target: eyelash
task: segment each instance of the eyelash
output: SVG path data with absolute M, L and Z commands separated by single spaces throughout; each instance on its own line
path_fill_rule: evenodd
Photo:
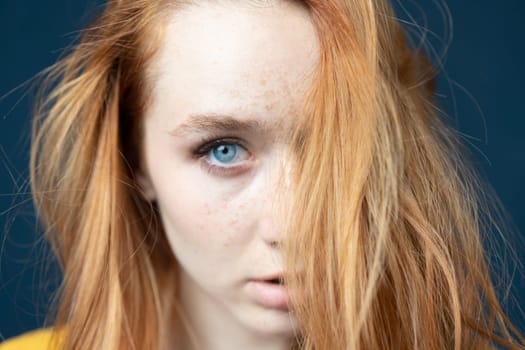
M 248 152 L 246 148 L 241 141 L 235 138 L 227 137 L 211 137 L 209 138 L 202 139 L 198 146 L 193 149 L 192 153 L 195 158 L 201 160 L 203 165 L 208 172 L 216 175 L 225 176 L 233 176 L 241 173 L 248 167 L 244 166 L 237 166 L 225 167 L 212 164 L 206 159 L 205 159 L 211 150 L 219 146 L 224 145 L 235 145 L 241 147 L 244 151 Z

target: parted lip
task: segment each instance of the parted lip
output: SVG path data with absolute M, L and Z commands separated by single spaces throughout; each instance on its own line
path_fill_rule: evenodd
M 254 278 L 251 280 L 262 282 L 266 282 L 274 280 L 277 280 L 282 283 L 284 280 L 284 273 L 273 273 L 275 274 L 271 274 L 265 275 L 261 277 Z

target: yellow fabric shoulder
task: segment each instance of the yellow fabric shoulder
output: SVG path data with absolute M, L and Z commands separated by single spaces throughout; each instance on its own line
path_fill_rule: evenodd
M 58 350 L 55 344 L 51 344 L 51 340 L 53 335 L 56 331 L 49 329 L 38 329 L 18 336 L 7 340 L 4 342 L 0 343 L 0 350 Z

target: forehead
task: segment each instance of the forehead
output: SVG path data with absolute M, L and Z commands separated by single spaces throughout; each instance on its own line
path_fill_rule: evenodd
M 308 86 L 309 79 L 318 61 L 318 45 L 315 31 L 307 10 L 297 3 L 277 2 L 269 6 L 241 6 L 228 2 L 205 2 L 199 5 L 193 5 L 175 12 L 168 22 L 159 52 L 149 67 L 153 90 L 152 97 L 152 110 L 147 114 L 162 115 L 171 126 L 182 123 L 190 114 L 219 114 L 235 116 L 240 119 L 267 118 L 281 118 L 291 113 L 297 112 Z

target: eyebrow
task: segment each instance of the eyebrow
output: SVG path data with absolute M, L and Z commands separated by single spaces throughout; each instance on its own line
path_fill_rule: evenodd
M 270 124 L 269 122 L 253 119 L 241 120 L 237 119 L 230 115 L 212 114 L 191 114 L 187 120 L 173 130 L 169 132 L 170 135 L 178 137 L 196 133 L 201 133 L 240 132 L 263 133 L 268 133 L 278 126 L 274 123 Z

